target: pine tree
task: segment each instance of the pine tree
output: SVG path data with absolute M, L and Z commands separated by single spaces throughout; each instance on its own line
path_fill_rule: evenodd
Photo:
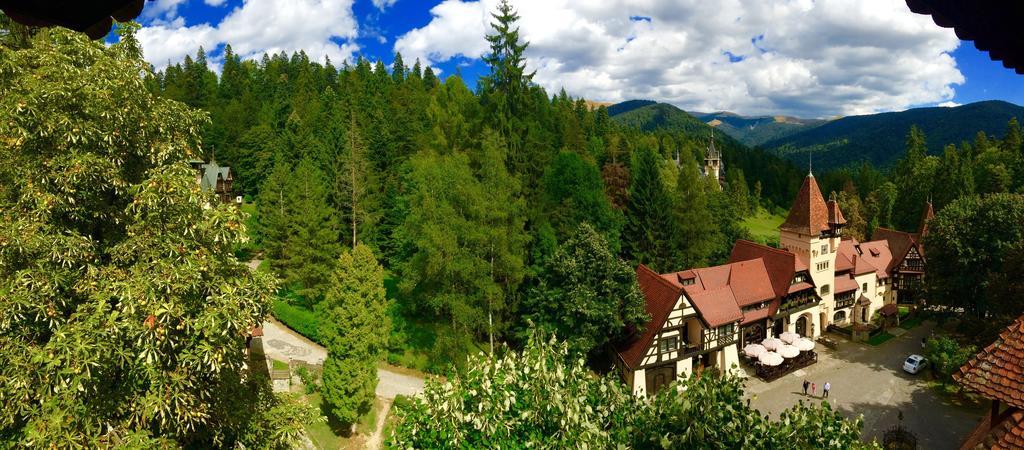
M 351 247 L 355 247 L 358 240 L 359 226 L 369 221 L 370 211 L 367 204 L 370 189 L 372 169 L 366 154 L 366 150 L 354 112 L 349 112 L 349 125 L 344 134 L 344 143 L 343 148 L 335 160 L 336 167 L 335 180 L 335 194 L 337 202 L 342 209 L 342 217 L 348 224 L 350 229 Z
M 280 261 L 283 257 L 283 250 L 287 239 L 291 209 L 287 197 L 287 191 L 292 168 L 288 163 L 279 158 L 273 170 L 262 186 L 257 202 L 257 227 L 256 231 L 257 243 L 265 249 L 265 257 L 273 261 Z
M 405 80 L 406 74 L 406 69 L 400 52 L 395 54 L 392 70 L 392 79 L 396 84 L 400 84 Z
M 507 0 L 502 0 L 497 9 L 497 13 L 492 13 L 492 17 L 497 21 L 490 24 L 495 33 L 486 36 L 491 52 L 483 58 L 490 68 L 490 73 L 482 79 L 486 90 L 503 94 L 501 113 L 507 118 L 511 117 L 520 112 L 524 102 L 524 97 L 535 73 L 525 73 L 525 52 L 529 42 L 520 42 L 519 29 L 516 25 L 519 17 Z
M 309 302 L 314 303 L 321 298 L 327 286 L 331 271 L 338 254 L 339 230 L 334 213 L 327 203 L 327 190 L 322 173 L 309 158 L 304 158 L 296 167 L 287 184 L 285 197 L 289 208 L 287 234 L 279 261 L 272 261 L 272 267 L 276 267 L 286 286 L 292 288 Z
M 680 154 L 680 161 L 674 195 L 674 205 L 672 209 L 678 233 L 675 237 L 675 267 L 682 268 L 700 267 L 706 265 L 712 252 L 719 233 L 709 208 L 705 191 L 706 184 L 700 173 L 692 152 L 684 149 Z
M 317 313 L 322 318 L 318 331 L 329 353 L 323 368 L 323 396 L 329 413 L 342 423 L 353 424 L 372 407 L 378 380 L 376 366 L 386 350 L 390 327 L 384 283 L 384 270 L 377 261 L 369 247 L 359 243 L 350 251 L 346 250 L 341 255 L 333 272 L 323 301 L 317 305 Z
M 635 154 L 632 173 L 633 177 L 630 186 L 626 208 L 626 224 L 624 229 L 623 250 L 628 259 L 634 262 L 649 265 L 655 270 L 669 270 L 674 258 L 672 254 L 674 239 L 676 235 L 676 223 L 672 216 L 672 201 L 666 190 L 660 174 L 658 157 L 650 147 L 644 147 Z

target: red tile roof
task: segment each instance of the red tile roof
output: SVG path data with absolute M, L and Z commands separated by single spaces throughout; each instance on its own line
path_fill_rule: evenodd
M 794 202 L 784 223 L 780 226 L 781 230 L 792 231 L 807 235 L 816 235 L 829 229 L 829 210 L 813 175 L 808 175 L 804 180 Z M 834 210 L 838 213 L 838 207 Z
M 729 259 L 730 263 L 761 258 L 768 273 L 775 296 L 779 298 L 784 297 L 788 292 L 796 270 L 798 258 L 792 253 L 787 251 L 770 247 L 745 240 L 739 240 L 734 245 Z
M 866 263 L 877 269 L 876 273 L 879 279 L 889 278 L 890 274 L 888 268 L 893 258 L 889 248 L 888 242 L 883 240 L 860 243 L 858 247 L 861 251 L 859 261 Z
M 811 284 L 807 282 L 800 282 L 798 283 L 792 284 L 789 288 L 787 293 L 795 293 L 807 289 L 814 288 Z
M 842 213 L 834 193 L 833 193 L 827 203 L 828 217 L 828 223 L 834 225 L 845 225 L 846 221 Z
M 954 374 L 953 378 L 962 386 L 987 398 L 1000 401 L 1017 408 L 1024 408 L 1024 315 L 1015 320 L 1013 324 L 1000 334 L 998 339 L 977 354 Z
M 834 293 L 838 294 L 839 293 L 854 291 L 858 288 L 858 283 L 849 275 L 839 275 L 834 280 Z
M 863 245 L 859 243 L 854 239 L 843 239 L 840 243 L 837 253 L 836 272 L 843 272 L 847 270 L 852 270 L 854 276 L 875 272 L 879 272 L 877 267 L 869 262 L 870 258 L 878 258 L 882 253 L 876 249 L 877 256 L 872 256 L 869 249 L 865 249 Z M 865 252 L 868 253 L 869 258 L 865 258 Z M 881 273 L 877 273 L 879 277 L 883 277 Z
M 645 306 L 650 319 L 634 338 L 623 343 L 618 349 L 618 353 L 624 364 L 631 369 L 637 368 L 654 337 L 660 330 L 676 302 L 680 291 L 678 287 L 660 276 L 646 266 L 642 264 L 636 269 L 638 283 L 645 300 Z
M 909 252 L 911 248 L 916 246 L 920 254 L 924 257 L 924 252 L 922 247 L 917 244 L 919 238 L 916 234 L 880 227 L 874 230 L 872 237 L 875 240 L 883 240 L 887 242 L 892 256 L 890 261 L 886 269 L 887 272 L 891 273 L 893 269 L 899 266 Z
M 763 320 L 770 316 L 772 312 L 770 308 L 763 308 L 747 312 L 743 312 L 743 319 L 740 325 L 745 325 L 759 320 Z
M 1017 449 L 1024 448 L 1024 411 L 1017 410 L 1011 413 L 993 427 L 991 423 L 992 414 L 985 414 L 977 426 L 965 440 L 960 448 L 962 450 Z

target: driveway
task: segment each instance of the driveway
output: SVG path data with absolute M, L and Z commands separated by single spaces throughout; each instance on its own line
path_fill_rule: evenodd
M 263 340 L 265 353 L 270 357 L 283 361 L 300 360 L 310 364 L 322 364 L 328 355 L 326 349 L 295 332 L 272 317 L 263 322 L 264 335 Z M 378 376 L 379 380 L 376 390 L 376 396 L 392 400 L 399 394 L 410 396 L 420 393 L 424 387 L 424 379 L 385 367 L 378 367 Z
M 881 441 L 883 432 L 898 423 L 898 413 L 903 412 L 903 425 L 918 436 L 920 448 L 935 449 L 956 449 L 981 418 L 984 408 L 971 408 L 955 405 L 945 400 L 924 384 L 925 375 L 909 375 L 902 371 L 902 363 L 908 355 L 921 352 L 921 339 L 930 334 L 935 324 L 928 322 L 878 346 L 856 343 L 839 338 L 839 348 L 836 352 L 818 345 L 819 362 L 769 383 L 753 377 L 748 378 L 747 393 L 752 405 L 763 413 L 777 418 L 780 412 L 800 401 L 822 401 L 822 399 L 803 395 L 801 385 L 804 379 L 817 384 L 818 396 L 825 382 L 831 382 L 830 405 L 850 418 L 863 414 L 864 424 L 863 438 Z

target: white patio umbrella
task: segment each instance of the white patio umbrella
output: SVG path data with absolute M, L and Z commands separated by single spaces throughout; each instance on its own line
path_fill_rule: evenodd
M 780 340 L 788 344 L 791 344 L 797 340 L 801 337 L 799 334 L 792 332 L 787 332 L 780 333 L 779 338 Z
M 783 363 L 784 358 L 780 354 L 773 352 L 768 351 L 761 354 L 758 358 L 761 364 L 768 366 L 777 366 Z
M 782 345 L 775 351 L 785 358 L 794 358 L 800 354 L 800 350 L 796 347 L 792 345 Z
M 765 347 L 767 350 L 772 351 L 776 349 L 784 343 L 776 338 L 772 337 L 768 337 L 761 342 L 761 345 Z
M 793 344 L 798 350 L 803 351 L 810 351 L 815 348 L 815 344 L 813 340 L 806 338 L 801 338 L 796 341 Z
M 753 358 L 759 357 L 763 353 L 767 351 L 767 350 L 763 345 L 754 343 L 746 346 L 743 349 L 746 356 Z

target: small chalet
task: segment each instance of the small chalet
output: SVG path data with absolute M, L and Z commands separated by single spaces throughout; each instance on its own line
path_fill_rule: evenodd
M 907 278 L 913 265 L 914 255 L 924 255 L 918 242 L 924 231 L 912 236 L 911 247 L 905 247 L 904 241 L 881 239 L 862 243 L 842 236 L 846 221 L 834 196 L 826 202 L 813 175 L 809 174 L 804 181 L 785 222 L 779 227 L 781 249 L 742 240 L 735 243 L 727 264 L 660 274 L 643 265 L 637 268 L 637 277 L 651 320 L 646 326 L 618 348 L 617 363 L 625 381 L 638 396 L 653 393 L 675 379 L 709 367 L 730 371 L 739 361 L 739 348 L 788 331 L 814 340 L 830 325 L 867 327 L 874 314 L 895 301 L 895 293 L 900 287 L 891 283 L 894 275 Z M 925 224 L 931 213 L 926 211 Z
M 232 172 L 228 166 L 220 166 L 214 161 L 208 163 L 198 160 L 193 160 L 190 163 L 196 172 L 197 183 L 203 192 L 213 192 L 222 203 L 238 202 L 233 189 L 233 176 Z
M 1006 329 L 994 343 L 985 348 L 953 375 L 954 380 L 962 386 L 991 400 L 990 410 L 963 443 L 960 449 L 1001 449 L 1024 448 L 1024 315 Z

